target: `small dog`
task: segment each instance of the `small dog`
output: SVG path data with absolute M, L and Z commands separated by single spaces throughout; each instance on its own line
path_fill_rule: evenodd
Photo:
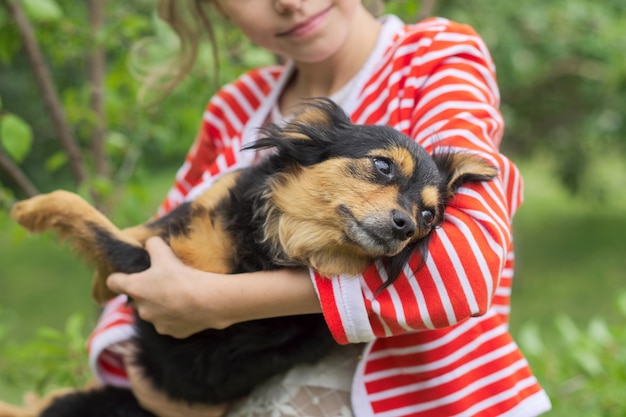
M 380 291 L 396 279 L 409 256 L 417 249 L 424 254 L 430 232 L 443 222 L 445 206 L 463 182 L 491 180 L 497 173 L 496 169 L 480 157 L 471 154 L 450 152 L 433 157 L 408 137 L 389 127 L 354 125 L 337 105 L 326 99 L 315 99 L 292 121 L 283 127 L 272 125 L 263 130 L 263 137 L 246 149 L 272 149 L 272 153 L 258 165 L 225 174 L 208 190 L 193 202 L 184 203 L 162 218 L 121 231 L 79 196 L 65 191 L 56 191 L 17 203 L 12 210 L 12 217 L 32 233 L 53 229 L 72 242 L 79 252 L 97 267 L 92 296 L 101 303 L 114 296 L 105 285 L 105 278 L 114 271 L 133 273 L 148 269 L 151 260 L 142 245 L 151 236 L 161 236 L 183 262 L 197 269 L 221 273 L 236 273 L 290 267 L 312 267 L 324 276 L 360 274 L 374 259 L 383 259 L 389 278 Z M 297 364 L 311 363 L 323 357 L 335 344 L 321 314 L 263 319 L 240 323 L 221 330 L 208 329 L 183 340 L 159 335 L 151 324 L 137 317 L 137 362 L 154 385 L 172 398 L 193 403 L 216 404 L 231 402 L 246 395 L 256 386 Z M 141 409 L 130 391 L 111 387 L 100 387 L 58 396 L 38 414 L 47 417 L 75 417 L 147 416 L 152 415 Z

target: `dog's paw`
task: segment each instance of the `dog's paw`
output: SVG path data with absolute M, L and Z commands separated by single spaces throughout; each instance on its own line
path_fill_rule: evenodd
M 39 196 L 15 203 L 11 210 L 11 217 L 24 228 L 32 232 L 38 232 L 44 229 L 43 224 L 45 224 L 45 215 L 43 215 L 40 209 L 41 206 Z
M 36 408 L 27 406 L 22 407 L 16 406 L 0 401 L 0 417 L 37 417 L 40 410 Z
M 60 223 L 71 222 L 76 209 L 86 204 L 84 200 L 76 194 L 63 190 L 59 190 L 46 194 L 42 194 L 16 203 L 12 208 L 11 213 L 11 217 L 24 228 L 34 233 L 38 233 L 51 228 Z

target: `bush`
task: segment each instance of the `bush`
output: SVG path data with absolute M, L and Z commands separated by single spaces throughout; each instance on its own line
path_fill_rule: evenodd
M 63 331 L 56 330 L 49 327 L 42 327 L 38 329 L 33 337 L 24 343 L 17 343 L 7 336 L 12 333 L 5 317 L 0 313 L 0 387 L 5 387 L 2 391 L 2 400 L 18 402 L 18 398 L 8 398 L 5 391 L 14 392 L 16 397 L 21 392 L 35 392 L 39 394 L 43 394 L 55 388 L 64 387 L 80 387 L 85 385 L 89 379 L 91 374 L 88 365 L 85 344 L 86 336 L 83 317 L 79 314 L 72 315 L 67 321 Z
M 569 317 L 564 315 L 557 317 L 552 325 L 540 327 L 537 323 L 529 323 L 521 328 L 517 338 L 520 346 L 527 356 L 535 374 L 548 393 L 553 403 L 553 411 L 551 416 L 608 417 L 622 417 L 625 411 L 624 396 L 626 389 L 626 292 L 618 298 L 617 307 L 623 319 L 622 323 L 610 324 L 602 317 L 591 318 L 586 329 L 582 329 Z
M 570 191 L 597 198 L 610 191 L 593 162 L 614 154 L 623 160 L 626 149 L 626 121 L 623 110 L 626 105 L 626 62 L 623 58 L 623 28 L 626 21 L 626 4 L 621 0 L 594 2 L 586 0 L 560 0 L 547 2 L 539 0 L 520 2 L 495 2 L 486 0 L 460 1 L 438 1 L 438 14 L 473 26 L 489 46 L 496 64 L 502 99 L 502 108 L 507 126 L 504 144 L 508 152 L 520 156 L 542 152 L 553 156 L 556 162 L 555 173 Z

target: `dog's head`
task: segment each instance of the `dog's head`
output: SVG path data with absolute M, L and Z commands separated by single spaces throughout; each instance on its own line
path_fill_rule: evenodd
M 463 153 L 450 153 L 433 157 L 408 137 L 389 127 L 354 125 L 337 105 L 326 99 L 316 99 L 292 121 L 282 128 L 272 125 L 265 130 L 265 136 L 248 148 L 275 148 L 276 152 L 270 157 L 272 167 L 279 173 L 271 177 L 268 189 L 266 210 L 269 214 L 264 236 L 286 255 L 285 264 L 297 263 L 311 266 L 323 275 L 358 274 L 375 258 L 387 258 L 391 280 L 399 273 L 399 269 L 409 255 L 443 220 L 445 206 L 459 186 L 466 181 L 487 180 L 496 176 L 496 169 L 477 156 Z

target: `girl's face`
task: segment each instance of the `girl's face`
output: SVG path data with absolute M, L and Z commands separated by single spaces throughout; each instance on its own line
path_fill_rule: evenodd
M 361 0 L 215 0 L 217 6 L 225 17 L 241 29 L 244 34 L 256 44 L 282 56 L 304 63 L 317 63 L 328 59 L 342 48 L 351 30 L 355 30 L 354 20 L 357 10 L 361 5 Z

